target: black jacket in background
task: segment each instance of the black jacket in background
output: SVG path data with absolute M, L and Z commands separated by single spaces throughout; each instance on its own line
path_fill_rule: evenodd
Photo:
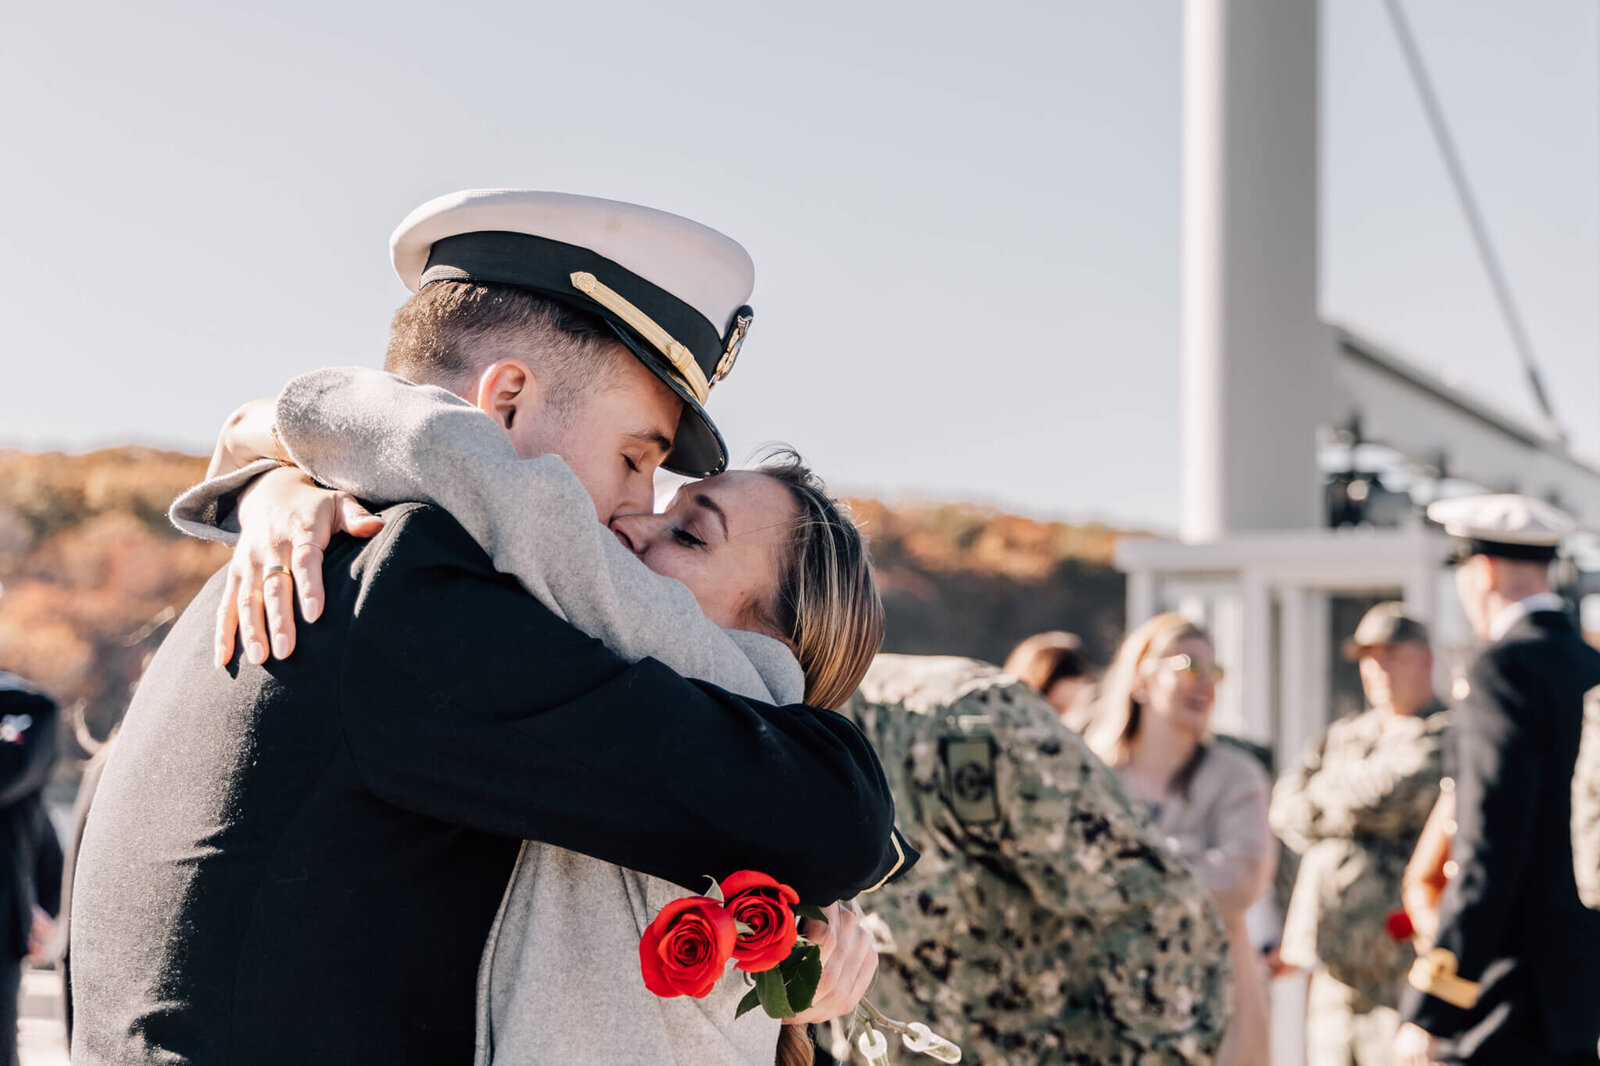
M 336 540 L 326 555 L 327 608 L 317 625 L 302 625 L 295 655 L 263 667 L 210 665 L 211 632 L 222 582 L 219 574 L 190 607 L 153 660 L 124 723 L 87 822 L 75 883 L 72 937 L 75 1065 L 121 1063 L 466 1065 L 472 1060 L 475 969 L 521 838 L 539 839 L 694 887 L 743 867 L 764 870 L 793 885 L 807 901 L 831 902 L 875 883 L 893 866 L 892 801 L 875 758 L 854 725 L 832 712 L 760 705 L 681 678 L 652 659 L 630 665 L 550 612 L 501 573 L 446 513 L 404 504 L 373 541 Z
M 27 952 L 34 903 L 39 899 L 36 882 L 43 834 L 50 831 L 40 792 L 49 780 L 58 756 L 59 713 L 55 702 L 14 675 L 0 672 L 0 855 L 5 867 L 0 872 L 0 954 L 7 963 L 21 959 Z
M 1438 945 L 1459 958 L 1459 976 L 1481 985 L 1477 1006 L 1465 1011 L 1408 987 L 1401 1003 L 1405 1017 L 1447 1041 L 1452 1062 L 1534 1064 L 1561 1055 L 1582 1055 L 1592 1062 L 1600 1035 L 1600 913 L 1583 907 L 1576 890 L 1570 838 L 1570 796 L 1586 690 L 1600 684 L 1600 653 L 1586 644 L 1572 622 L 1560 612 L 1535 612 L 1478 657 L 1469 674 L 1470 691 L 1454 710 L 1457 825 L 1451 856 L 1459 868 L 1442 898 Z

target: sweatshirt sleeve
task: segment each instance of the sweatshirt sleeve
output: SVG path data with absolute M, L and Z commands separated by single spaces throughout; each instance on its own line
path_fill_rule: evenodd
M 356 367 L 318 370 L 290 381 L 278 399 L 276 417 L 280 440 L 290 458 L 319 481 L 382 507 L 409 500 L 434 504 L 449 512 L 489 555 L 498 571 L 510 574 L 546 606 L 629 661 L 653 657 L 683 675 L 712 681 L 730 690 L 768 700 L 772 695 L 748 657 L 728 634 L 705 616 L 690 591 L 681 583 L 648 570 L 599 520 L 587 491 L 559 456 L 520 459 L 505 431 L 478 408 L 439 387 L 417 385 L 385 372 Z

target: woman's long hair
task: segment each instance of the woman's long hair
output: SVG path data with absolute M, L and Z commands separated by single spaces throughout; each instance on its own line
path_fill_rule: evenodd
M 791 536 L 780 555 L 778 592 L 768 621 L 794 650 L 805 678 L 805 703 L 836 710 L 853 694 L 881 646 L 884 632 L 884 612 L 865 540 L 843 506 L 828 494 L 825 486 L 793 450 L 777 448 L 753 469 L 781 483 L 790 493 L 798 512 Z
M 1129 760 L 1133 743 L 1140 731 L 1143 708 L 1132 694 L 1150 670 L 1183 639 L 1196 638 L 1212 643 L 1206 631 L 1184 616 L 1175 612 L 1167 612 L 1154 617 L 1127 633 L 1105 677 L 1093 723 L 1085 733 L 1085 739 L 1092 750 L 1109 766 L 1120 767 Z M 1204 749 L 1202 744 L 1193 759 L 1175 775 L 1171 787 L 1185 793 Z

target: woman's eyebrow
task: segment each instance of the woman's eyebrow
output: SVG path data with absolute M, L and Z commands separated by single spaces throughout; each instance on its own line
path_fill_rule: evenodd
M 693 503 L 713 513 L 718 519 L 721 524 L 725 540 L 729 537 L 727 516 L 724 510 L 708 495 L 701 493 L 695 495 Z

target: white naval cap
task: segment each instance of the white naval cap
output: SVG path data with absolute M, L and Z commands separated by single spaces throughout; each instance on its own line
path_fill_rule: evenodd
M 754 314 L 747 303 L 754 285 L 754 265 L 743 247 L 722 233 L 686 218 L 634 204 L 557 192 L 500 189 L 462 191 L 435 198 L 412 212 L 391 235 L 391 256 L 397 274 L 413 293 L 438 281 L 468 281 L 519 286 L 604 319 L 628 348 L 684 401 L 684 411 L 665 468 L 692 477 L 710 476 L 727 468 L 726 445 L 704 409 L 712 388 L 732 369 Z
M 1493 494 L 1452 498 L 1434 502 L 1427 509 L 1428 518 L 1444 527 L 1445 532 L 1462 540 L 1463 555 L 1482 554 L 1511 558 L 1538 560 L 1552 560 L 1563 539 L 1578 529 L 1577 521 L 1557 507 L 1536 498 L 1514 494 Z

